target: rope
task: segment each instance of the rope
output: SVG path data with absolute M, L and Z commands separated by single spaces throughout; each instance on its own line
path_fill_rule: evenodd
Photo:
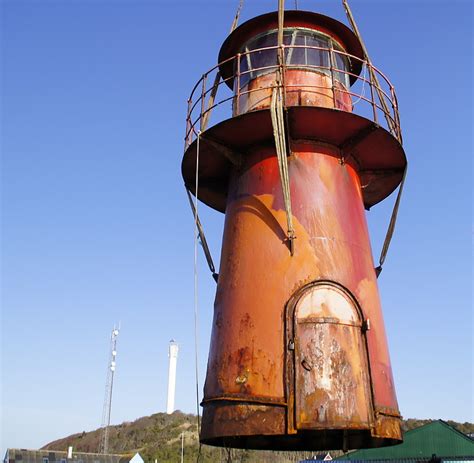
M 287 158 L 287 152 L 282 101 L 281 86 L 273 89 L 271 104 L 271 115 L 276 151 L 277 156 L 284 203 L 286 212 L 288 237 L 291 255 L 294 255 L 294 243 L 295 235 L 292 218 L 290 187 Z
M 399 207 L 401 200 L 403 190 L 406 176 L 407 172 L 407 167 L 406 165 L 403 175 L 402 180 L 400 184 L 397 196 L 392 213 L 390 221 L 384 242 L 381 253 L 379 259 L 379 266 L 375 269 L 377 277 L 379 276 L 382 270 L 388 251 L 393 235 L 395 227 L 398 214 Z
M 277 79 L 281 81 L 283 79 L 282 70 L 282 66 L 284 61 L 283 40 L 284 18 L 284 0 L 278 0 L 278 34 L 277 38 L 278 50 L 278 64 L 279 66 L 277 74 Z
M 204 232 L 202 225 L 196 210 L 195 205 L 192 198 L 192 195 L 189 189 L 185 187 L 188 198 L 193 215 L 198 228 L 198 235 L 200 243 L 203 249 L 208 266 L 213 278 L 217 284 L 218 276 L 215 270 L 215 266 L 212 257 Z
M 402 140 L 401 135 L 395 124 L 388 115 L 389 113 L 389 109 L 383 95 L 377 76 L 374 71 L 371 62 L 367 49 L 363 41 L 347 0 L 342 0 L 343 6 L 345 10 L 346 14 L 354 32 L 358 38 L 362 47 L 370 74 L 372 86 L 375 82 L 375 87 L 389 128 L 392 133 L 396 134 L 398 140 L 402 145 Z M 407 171 L 408 164 L 406 165 L 403 174 L 399 189 L 390 220 L 379 259 L 379 266 L 375 269 L 377 277 L 380 275 L 393 235 L 397 218 Z
M 361 92 L 358 98 L 351 104 L 354 106 L 356 106 L 365 96 L 365 88 L 366 82 L 367 70 L 368 66 L 365 64 L 363 68 L 362 83 L 363 81 L 362 85 Z
M 199 442 L 198 451 L 198 453 L 196 459 L 196 463 L 199 463 L 201 458 L 202 450 L 202 446 L 201 442 Z
M 198 436 L 200 433 L 200 412 L 199 389 L 198 344 L 198 250 L 197 252 L 199 231 L 198 228 L 198 207 L 199 167 L 200 141 L 201 133 L 199 130 L 197 138 L 196 161 L 195 192 L 195 198 L 194 209 L 195 213 L 194 236 L 194 326 L 195 348 L 195 370 L 196 392 L 197 425 L 198 431 Z
M 221 75 L 219 71 L 217 71 L 213 84 L 206 110 L 202 116 L 202 121 L 201 130 L 205 131 L 207 128 L 209 120 L 214 104 L 217 93 L 220 83 L 221 79 Z M 236 28 L 238 24 L 240 16 L 241 11 L 243 6 L 244 0 L 239 0 L 239 3 L 236 12 L 235 16 L 230 29 L 231 34 Z
M 293 225 L 291 203 L 290 186 L 287 157 L 286 132 L 283 109 L 285 96 L 284 91 L 284 74 L 283 70 L 284 62 L 283 36 L 284 18 L 284 0 L 279 0 L 278 5 L 278 67 L 276 75 L 276 86 L 273 90 L 270 110 L 277 157 L 287 221 L 287 234 L 290 250 L 290 254 L 294 255 L 294 244 L 295 234 Z
M 202 225 L 190 192 L 188 188 L 186 188 L 187 194 L 198 231 L 198 236 L 204 252 L 208 266 L 214 279 L 217 284 L 218 276 L 216 272 L 215 267 L 207 242 Z M 201 127 L 201 132 L 204 132 L 207 128 L 209 120 L 214 104 L 221 78 L 221 74 L 217 71 L 206 109 L 202 114 Z M 240 0 L 230 29 L 231 34 L 234 31 L 238 24 L 242 8 L 243 8 L 244 0 Z M 196 190 L 196 205 L 197 203 L 197 188 Z
M 245 0 L 239 0 L 239 3 L 236 12 L 233 22 L 231 26 L 230 32 L 233 32 L 237 26 L 239 21 L 241 11 L 243 7 L 244 1 Z
M 368 66 L 371 79 L 371 85 L 375 86 L 376 91 L 378 95 L 388 126 L 393 133 L 398 134 L 397 129 L 393 122 L 389 116 L 390 112 L 386 102 L 382 91 L 380 85 L 378 78 L 374 70 L 366 47 L 358 28 L 347 0 L 342 0 L 343 5 L 348 19 L 354 32 L 358 39 L 360 43 L 364 53 L 366 61 Z M 398 137 L 400 142 L 401 142 L 400 136 Z

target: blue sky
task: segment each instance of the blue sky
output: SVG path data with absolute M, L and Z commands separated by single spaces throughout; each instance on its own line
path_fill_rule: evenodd
M 193 297 L 193 223 L 180 173 L 187 96 L 201 74 L 216 63 L 218 49 L 228 32 L 238 1 L 82 0 L 5 0 L 1 3 L 2 59 L 2 452 L 6 447 L 37 448 L 58 437 L 100 427 L 110 329 L 121 320 L 112 419 L 113 424 L 165 410 L 168 341 L 174 337 L 180 344 L 176 406 L 185 412 L 195 412 Z M 350 1 L 374 64 L 385 72 L 397 88 L 405 146 L 410 167 L 395 237 L 379 282 L 400 408 L 405 417 L 473 420 L 472 267 L 472 5 L 470 1 Z M 201 390 L 206 365 L 215 285 L 200 254 L 199 307 L 199 365 Z M 378 257 L 394 196 L 368 212 L 374 255 Z M 214 257 L 218 263 L 223 216 L 201 205 L 200 209 Z M 341 2 L 298 0 L 299 8 L 315 10 L 345 21 Z M 276 9 L 277 0 L 246 0 L 241 20 Z

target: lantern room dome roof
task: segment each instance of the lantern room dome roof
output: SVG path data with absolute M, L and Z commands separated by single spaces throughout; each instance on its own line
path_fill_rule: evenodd
M 353 75 L 350 79 L 352 84 L 361 71 L 362 63 L 364 59 L 364 53 L 359 40 L 352 30 L 342 23 L 330 17 L 318 13 L 298 10 L 285 11 L 284 20 L 284 28 L 292 28 L 297 27 L 315 30 L 321 32 L 330 36 L 341 45 L 348 54 L 353 55 L 359 59 L 352 60 L 350 71 Z M 273 30 L 278 28 L 278 12 L 272 12 L 258 16 L 247 21 L 234 30 L 227 38 L 221 47 L 218 58 L 219 66 L 221 75 L 229 87 L 232 87 L 233 83 L 234 64 L 231 58 L 239 53 L 243 45 L 249 40 L 257 35 L 267 31 Z

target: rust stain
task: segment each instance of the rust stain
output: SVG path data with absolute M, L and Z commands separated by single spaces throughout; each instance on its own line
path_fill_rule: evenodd
M 288 158 L 293 219 L 296 236 L 294 256 L 290 255 L 287 244 L 287 219 L 275 149 L 271 139 L 253 144 L 242 139 L 242 165 L 234 168 L 224 186 L 227 196 L 226 213 L 207 374 L 204 392 L 201 441 L 215 445 L 246 446 L 257 448 L 334 448 L 347 445 L 368 447 L 396 443 L 401 439 L 400 416 L 389 411 L 398 410 L 366 221 L 357 161 L 341 148 L 343 140 L 333 145 L 294 137 L 291 141 L 291 154 Z M 292 68 L 285 73 L 286 105 L 314 106 L 352 112 L 351 99 L 339 82 L 334 84 L 328 74 Z M 234 105 L 235 115 L 269 108 L 275 72 L 253 77 L 241 90 L 239 109 Z M 337 126 L 327 128 L 337 140 Z M 370 331 L 364 328 L 370 319 Z
M 293 143 L 296 154 L 290 165 L 292 176 L 292 200 L 296 205 L 293 219 L 297 237 L 295 255 L 291 257 L 285 245 L 286 215 L 282 201 L 276 157 L 255 153 L 255 160 L 249 157 L 247 166 L 239 176 L 234 176 L 227 208 L 219 281 L 215 305 L 215 328 L 213 335 L 204 398 L 223 397 L 255 398 L 261 397 L 294 403 L 296 420 L 294 433 L 301 430 L 342 428 L 375 430 L 372 402 L 397 407 L 386 387 L 393 388 L 377 365 L 380 358 L 387 365 L 385 356 L 376 353 L 383 350 L 384 339 L 368 340 L 370 351 L 366 356 L 362 332 L 362 318 L 352 327 L 328 323 L 299 324 L 294 334 L 296 346 L 294 369 L 295 391 L 287 392 L 285 358 L 293 353 L 286 351 L 285 326 L 284 309 L 292 295 L 314 281 L 331 279 L 350 289 L 362 306 L 360 317 L 371 318 L 371 326 L 381 327 L 380 307 L 363 209 L 360 199 L 357 176 L 350 166 L 341 167 L 336 156 L 316 143 Z M 376 396 L 372 398 L 367 361 L 378 374 L 372 379 Z M 321 308 L 329 321 L 332 308 L 329 302 L 322 302 Z M 302 364 L 301 355 L 306 355 L 307 371 Z M 212 413 L 217 413 L 217 406 L 213 404 Z
M 288 69 L 285 74 L 286 88 L 285 97 L 287 106 L 314 106 L 331 108 L 335 107 L 347 111 L 352 111 L 352 106 L 351 97 L 345 91 L 345 87 L 339 82 L 335 83 L 337 87 L 334 94 L 332 89 L 333 85 L 332 78 L 325 74 L 312 71 L 296 70 Z M 241 93 L 239 100 L 239 107 L 234 106 L 234 117 L 247 112 L 269 108 L 271 103 L 272 91 L 276 81 L 276 73 L 267 73 L 253 79 L 240 89 Z

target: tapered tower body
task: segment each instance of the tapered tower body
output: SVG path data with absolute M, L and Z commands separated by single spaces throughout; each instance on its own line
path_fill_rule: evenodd
M 226 214 L 208 366 L 204 391 L 201 441 L 208 444 L 261 449 L 323 449 L 371 447 L 395 444 L 401 440 L 400 417 L 394 387 L 373 259 L 364 211 L 389 196 L 400 183 L 407 162 L 402 147 L 395 92 L 386 77 L 365 61 L 360 42 L 350 29 L 331 18 L 311 12 L 286 11 L 282 43 L 277 44 L 278 14 L 270 13 L 245 22 L 228 37 L 220 50 L 218 69 L 223 79 L 219 91 L 226 89 L 229 95 L 214 99 L 212 72 L 206 73 L 196 86 L 190 101 L 182 171 L 186 186 L 209 206 Z M 207 127 L 211 108 L 228 104 L 230 117 Z M 283 134 L 289 182 L 286 194 L 279 154 Z M 278 124 L 275 90 L 281 90 L 284 112 Z

